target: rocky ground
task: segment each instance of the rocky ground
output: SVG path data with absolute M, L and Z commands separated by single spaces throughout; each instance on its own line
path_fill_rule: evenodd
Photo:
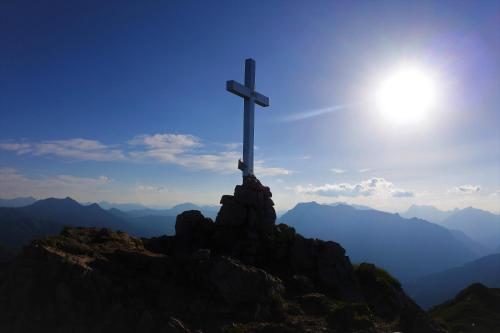
M 276 216 L 270 190 L 252 176 L 236 187 L 234 196 L 222 196 L 222 206 L 215 222 L 196 211 L 186 211 L 176 218 L 176 235 L 145 239 L 134 238 L 123 232 L 92 228 L 67 228 L 60 235 L 35 241 L 11 264 L 0 271 L 0 332 L 7 332 L 315 332 L 393 332 L 418 333 L 445 332 L 405 294 L 397 280 L 371 264 L 352 265 L 343 248 L 337 243 L 304 238 L 286 225 L 275 225 Z

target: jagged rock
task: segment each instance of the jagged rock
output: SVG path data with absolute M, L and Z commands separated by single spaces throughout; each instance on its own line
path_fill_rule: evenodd
M 274 203 L 271 198 L 272 194 L 269 187 L 263 186 L 255 176 L 247 176 L 243 178 L 243 184 L 235 186 L 234 196 L 226 195 L 222 197 L 220 202 L 222 206 L 216 218 L 216 223 L 229 226 L 244 226 L 261 231 L 269 231 L 275 223 L 276 215 L 274 208 Z
M 356 270 L 356 274 L 363 290 L 364 297 L 372 312 L 380 317 L 390 321 L 399 319 L 401 324 L 400 327 L 403 332 L 419 332 L 423 333 L 438 332 L 445 332 L 445 330 L 437 325 L 426 312 L 422 311 L 415 302 L 404 293 L 400 283 L 386 272 L 372 264 L 363 263 L 358 266 Z
M 295 276 L 294 274 L 289 282 L 290 287 L 300 293 L 306 293 L 311 292 L 315 289 L 314 285 L 311 280 L 307 277 L 303 275 L 299 275 L 295 274 Z
M 184 252 L 182 253 L 190 254 L 200 248 L 209 247 L 211 237 L 214 226 L 213 221 L 209 218 L 205 218 L 200 211 L 194 210 L 190 210 L 182 213 L 177 216 L 175 226 L 176 234 L 174 246 L 176 247 L 178 253 Z
M 363 332 L 378 333 L 401 330 L 407 333 L 436 333 L 441 332 L 425 312 L 412 302 L 393 278 L 370 265 L 361 265 L 354 270 L 343 248 L 338 243 L 304 238 L 287 225 L 275 225 L 275 215 L 269 188 L 265 187 L 254 177 L 249 177 L 235 191 L 235 195 L 222 197 L 222 207 L 215 223 L 196 211 L 184 212 L 177 217 L 176 235 L 138 239 L 121 232 L 95 228 L 66 228 L 60 235 L 35 241 L 0 274 L 0 332 L 8 332 L 138 332 L 240 332 Z
M 165 331 L 167 333 L 191 333 L 191 331 L 185 327 L 183 323 L 179 320 L 173 317 L 170 317 L 169 320 L 168 325 Z
M 222 256 L 214 261 L 209 273 L 208 278 L 211 284 L 215 285 L 218 291 L 229 304 L 269 304 L 274 303 L 280 300 L 284 289 L 281 280 L 267 273 L 263 270 L 250 266 L 245 265 L 238 261 L 229 257 Z
M 197 229 L 206 227 L 206 225 L 212 223 L 211 219 L 206 218 L 202 215 L 200 211 L 196 210 L 190 210 L 182 213 L 177 216 L 176 220 L 175 229 L 176 235 L 180 236 L 188 234 L 194 234 Z

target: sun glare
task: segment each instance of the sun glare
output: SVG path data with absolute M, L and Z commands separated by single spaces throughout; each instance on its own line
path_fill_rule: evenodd
M 381 82 L 376 94 L 376 100 L 377 106 L 382 115 L 390 121 L 396 124 L 410 124 L 419 122 L 427 118 L 435 105 L 436 99 L 436 90 L 435 83 L 431 76 L 425 71 L 416 67 L 404 67 L 396 71 Z

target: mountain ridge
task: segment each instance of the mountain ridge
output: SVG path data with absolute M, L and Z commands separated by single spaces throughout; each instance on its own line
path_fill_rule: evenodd
M 468 262 L 463 265 L 455 267 L 423 277 L 405 285 L 404 288 L 408 293 L 418 304 L 424 308 L 428 308 L 451 298 L 462 289 L 473 283 L 481 283 L 492 288 L 500 288 L 500 254 L 493 254 Z
M 489 288 L 480 283 L 474 283 L 457 293 L 455 297 L 431 309 L 430 312 L 433 317 L 440 322 L 445 323 L 445 325 L 451 332 L 476 333 L 495 333 L 499 331 L 500 325 L 500 289 L 496 288 Z
M 323 239 L 336 239 L 349 251 L 351 259 L 355 262 L 373 262 L 385 269 L 404 281 L 452 267 L 477 258 L 477 254 L 474 253 L 454 237 L 449 230 L 440 226 L 427 221 L 415 218 L 405 219 L 396 213 L 389 213 L 373 210 L 357 210 L 352 207 L 344 205 L 330 206 L 312 202 L 298 204 L 280 218 L 280 222 L 293 226 L 301 233 L 308 237 L 313 237 Z M 398 248 L 397 253 L 392 252 L 392 248 Z

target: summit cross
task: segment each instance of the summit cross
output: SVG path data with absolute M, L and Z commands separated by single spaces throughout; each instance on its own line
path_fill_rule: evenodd
M 255 104 L 265 107 L 269 106 L 269 98 L 255 91 L 255 72 L 256 64 L 254 59 L 246 59 L 245 64 L 245 84 L 243 85 L 233 80 L 226 81 L 226 90 L 234 94 L 244 98 L 244 120 L 243 143 L 243 161 L 239 160 L 238 163 L 238 167 L 242 172 L 244 177 L 254 175 L 254 116 Z

